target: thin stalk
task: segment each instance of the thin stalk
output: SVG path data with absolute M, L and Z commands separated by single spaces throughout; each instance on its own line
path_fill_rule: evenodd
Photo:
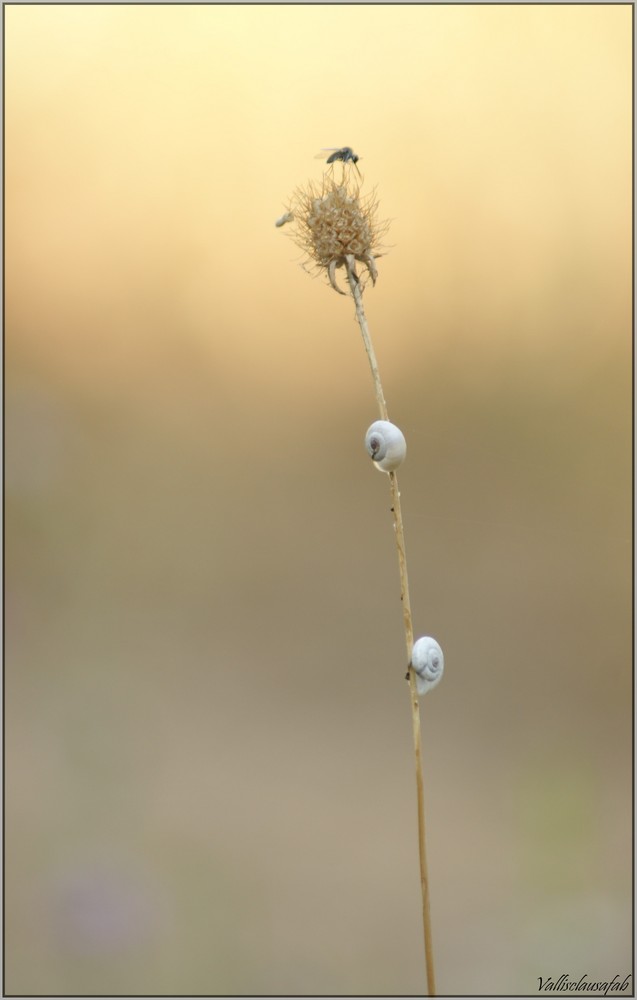
M 363 307 L 362 294 L 358 277 L 355 266 L 355 259 L 349 255 L 346 258 L 346 267 L 349 285 L 355 302 L 357 320 L 359 324 L 365 348 L 371 369 L 376 397 L 379 407 L 381 419 L 388 420 L 388 414 L 376 358 Z M 409 649 L 408 660 L 411 656 L 411 645 Z
M 410 665 L 408 675 L 412 715 L 412 724 L 416 772 L 419 852 L 425 955 L 428 994 L 435 997 L 435 982 L 425 835 L 424 792 L 422 764 L 420 705 L 416 686 L 415 671 Z M 407 653 L 407 662 L 410 663 L 413 645 L 413 629 L 409 591 L 403 523 L 399 489 L 396 473 L 391 471 L 389 475 L 395 536 L 398 554 L 403 620 Z M 388 420 L 387 408 L 375 354 L 363 307 L 362 292 L 356 271 L 354 258 L 348 255 L 345 260 L 349 285 L 355 303 L 356 313 L 372 374 L 381 419 Z

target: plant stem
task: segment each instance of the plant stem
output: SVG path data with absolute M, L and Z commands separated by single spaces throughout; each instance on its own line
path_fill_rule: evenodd
M 354 258 L 349 255 L 346 258 L 346 267 L 349 285 L 355 302 L 357 320 L 359 324 L 365 348 L 371 369 L 377 401 L 378 402 L 381 419 L 388 420 L 388 413 L 375 354 L 364 311 L 362 297 L 362 292 L 356 270 Z M 412 657 L 410 644 L 408 658 Z
M 412 712 L 412 723 L 416 770 L 420 870 L 422 901 L 425 956 L 428 991 L 430 996 L 435 996 L 435 981 L 431 924 L 425 829 L 424 794 L 422 760 L 420 705 L 416 684 L 414 668 L 410 666 L 408 672 L 409 687 Z M 399 491 L 396 472 L 389 472 L 396 541 L 398 551 L 404 624 L 408 662 L 410 662 L 413 643 L 413 630 L 409 594 L 404 535 Z
M 416 772 L 419 852 L 426 971 L 429 996 L 435 996 L 435 983 L 425 836 L 424 793 L 422 763 L 420 708 L 414 669 L 410 666 L 413 643 L 413 628 L 409 592 L 405 545 L 400 495 L 396 473 L 391 471 L 389 475 L 395 536 L 398 554 L 403 617 L 407 654 L 409 687 L 412 713 L 412 723 Z M 381 419 L 388 420 L 388 414 L 377 363 L 363 307 L 362 292 L 356 271 L 354 258 L 349 256 L 345 258 L 349 285 L 356 307 L 356 314 L 370 366 Z

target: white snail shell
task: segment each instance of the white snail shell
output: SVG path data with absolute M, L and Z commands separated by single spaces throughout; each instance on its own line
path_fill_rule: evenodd
M 292 221 L 294 217 L 294 213 L 287 211 L 275 221 L 275 226 L 280 227 Z
M 412 650 L 411 664 L 416 674 L 416 683 L 418 694 L 423 695 L 432 689 L 441 680 L 444 669 L 444 658 L 442 650 L 436 640 L 431 637 L 421 637 L 415 643 Z
M 397 469 L 403 461 L 406 455 L 406 440 L 400 429 L 389 421 L 378 420 L 371 425 L 366 433 L 365 444 L 367 450 L 374 462 L 377 469 L 388 473 Z

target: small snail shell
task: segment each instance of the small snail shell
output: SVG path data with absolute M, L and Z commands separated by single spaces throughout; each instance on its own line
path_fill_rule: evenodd
M 444 657 L 440 645 L 432 637 L 421 637 L 415 643 L 412 650 L 411 664 L 416 674 L 416 683 L 418 694 L 423 695 L 433 688 L 441 680 L 444 669 Z
M 294 217 L 294 213 L 287 211 L 275 221 L 275 226 L 280 227 L 292 221 Z
M 378 420 L 371 425 L 366 433 L 365 444 L 367 450 L 374 462 L 377 469 L 388 473 L 398 468 L 405 458 L 406 452 L 406 441 L 404 436 L 397 426 L 385 420 Z

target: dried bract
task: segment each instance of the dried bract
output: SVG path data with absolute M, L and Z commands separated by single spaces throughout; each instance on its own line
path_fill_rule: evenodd
M 317 270 L 326 272 L 331 286 L 340 294 L 344 294 L 336 283 L 335 270 L 345 266 L 347 257 L 351 257 L 365 265 L 374 284 L 378 275 L 375 258 L 380 256 L 381 240 L 388 228 L 388 222 L 378 223 L 376 216 L 378 205 L 375 191 L 361 198 L 359 186 L 355 182 L 339 183 L 325 174 L 320 184 L 309 182 L 307 187 L 297 189 L 291 201 L 290 212 L 294 218 L 294 225 L 290 233 L 292 239 L 306 254 L 307 262 Z

